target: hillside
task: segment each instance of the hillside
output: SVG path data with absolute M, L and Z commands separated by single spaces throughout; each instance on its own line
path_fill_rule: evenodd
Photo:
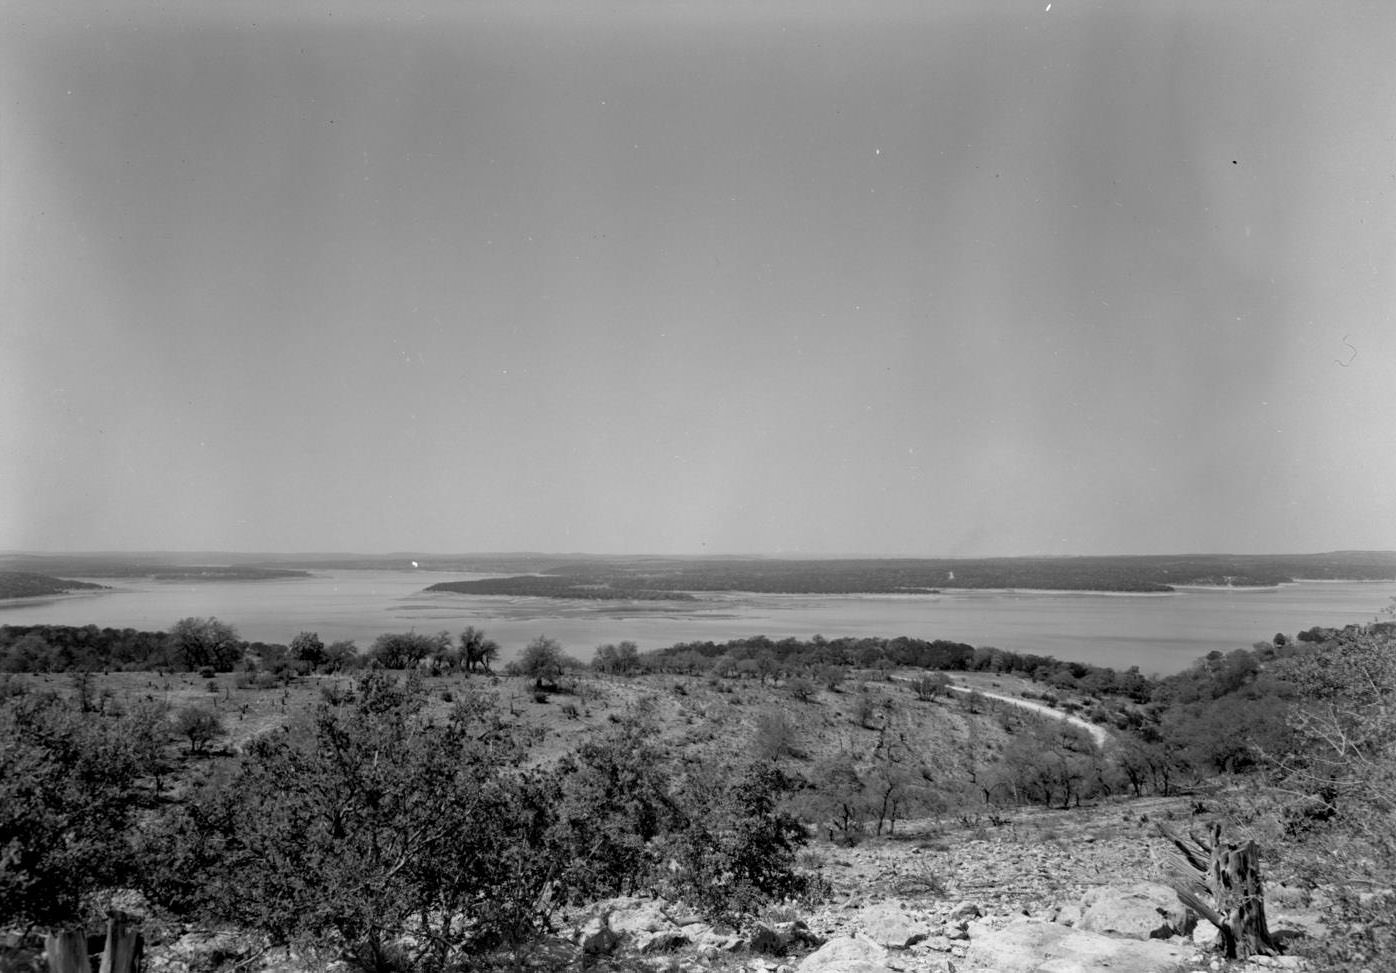
M 675 657 L 598 651 L 597 664 L 469 674 L 459 667 L 310 673 L 253 654 L 237 672 L 24 673 L 0 680 L 0 759 L 26 733 L 48 742 L 77 725 L 94 740 L 115 733 L 106 761 L 142 769 L 114 778 L 110 815 L 138 810 L 153 902 L 136 905 L 151 936 L 152 968 L 174 973 L 221 968 L 316 973 L 337 957 L 305 954 L 305 943 L 368 941 L 376 952 L 349 965 L 378 973 L 421 968 L 393 950 L 438 948 L 417 937 L 411 896 L 426 890 L 487 923 L 521 923 L 528 934 L 517 946 L 465 926 L 443 937 L 431 969 L 481 969 L 912 973 L 1223 969 L 1206 930 L 1178 904 L 1163 824 L 1179 835 L 1218 826 L 1230 840 L 1259 840 L 1270 929 L 1281 952 L 1230 969 L 1349 969 L 1336 958 L 1382 956 L 1384 887 L 1361 885 L 1351 900 L 1335 862 L 1382 847 L 1323 827 L 1324 816 L 1236 755 L 1283 723 L 1303 731 L 1305 697 L 1343 689 L 1348 671 L 1391 682 L 1371 665 L 1390 663 L 1382 625 L 1215 657 L 1153 687 L 1145 703 L 1053 670 L 1054 685 L 1011 672 L 795 665 L 787 658 L 696 672 L 633 669 Z M 270 951 L 256 930 L 293 937 L 301 952 Z M 1381 858 L 1366 857 L 1362 874 L 1383 877 Z M 267 852 L 221 858 L 252 841 Z M 13 809 L 31 798 L 15 789 Z

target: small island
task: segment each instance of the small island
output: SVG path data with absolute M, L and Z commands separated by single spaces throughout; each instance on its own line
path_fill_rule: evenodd
M 12 599 L 50 596 L 86 590 L 106 590 L 106 586 L 94 583 L 59 578 L 37 573 L 24 572 L 0 571 L 0 599 Z

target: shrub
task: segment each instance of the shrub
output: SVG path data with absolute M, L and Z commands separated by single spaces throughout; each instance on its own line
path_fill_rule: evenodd
M 532 935 L 545 922 L 550 909 L 545 891 L 556 868 L 545 842 L 557 798 L 555 784 L 514 768 L 522 750 L 485 701 L 457 705 L 444 725 L 421 721 L 421 687 L 372 673 L 362 682 L 354 707 L 322 708 L 304 731 L 272 733 L 254 740 L 225 778 L 213 778 L 184 807 L 174 810 L 151 839 L 161 866 L 150 885 L 150 896 L 179 915 L 255 929 L 278 943 L 294 943 L 340 955 L 354 968 L 382 973 L 400 968 L 435 971 L 458 965 L 471 949 Z
M 226 730 L 219 715 L 214 711 L 204 706 L 192 705 L 182 709 L 174 716 L 173 729 L 177 735 L 189 738 L 191 754 L 202 751 L 212 740 L 226 734 Z
M 796 869 L 796 852 L 808 840 L 804 828 L 795 818 L 778 808 L 780 798 L 792 789 L 792 781 L 770 764 L 757 763 L 734 775 L 725 775 L 722 782 L 709 778 L 691 778 L 682 789 L 679 803 L 688 810 L 685 826 L 666 837 L 663 847 L 675 865 L 668 879 L 669 893 L 692 903 L 711 917 L 729 920 L 758 910 L 764 903 L 809 893 L 813 886 L 812 877 Z
M 81 919 L 98 891 L 130 878 L 134 863 L 129 840 L 138 809 L 136 783 L 142 769 L 123 726 L 93 714 L 80 714 L 51 694 L 31 693 L 0 700 L 0 914 L 7 924 L 64 928 Z

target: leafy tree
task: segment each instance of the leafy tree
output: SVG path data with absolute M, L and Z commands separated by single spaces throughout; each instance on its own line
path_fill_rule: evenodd
M 568 863 L 563 880 L 570 899 L 594 898 L 640 891 L 656 878 L 661 863 L 657 839 L 680 826 L 684 816 L 669 788 L 673 757 L 655 745 L 653 723 L 641 717 L 629 717 L 598 740 L 585 742 L 558 766 L 563 795 L 554 832 L 562 860 Z
M 325 650 L 325 659 L 324 666 L 327 670 L 334 671 L 351 666 L 358 655 L 358 649 L 353 640 L 339 640 L 330 644 Z
M 497 660 L 500 654 L 500 647 L 498 643 L 486 637 L 483 631 L 470 626 L 459 635 L 460 652 L 468 672 L 474 672 L 477 667 L 486 673 L 491 673 L 491 664 Z
M 226 730 L 218 713 L 207 707 L 192 704 L 180 710 L 174 717 L 173 728 L 175 733 L 189 740 L 191 754 L 201 752 L 213 740 L 226 734 Z
M 546 851 L 557 787 L 541 776 L 513 769 L 522 754 L 517 742 L 484 703 L 457 708 L 443 725 L 420 718 L 421 689 L 370 673 L 351 706 L 321 707 L 308 728 L 256 738 L 225 780 L 213 780 L 157 834 L 165 868 L 151 888 L 158 901 L 183 913 L 260 930 L 274 940 L 337 952 L 355 968 L 383 973 L 400 969 L 439 971 L 459 964 L 472 949 L 530 935 L 545 922 L 550 908 L 546 892 L 560 866 Z
M 820 760 L 812 770 L 811 776 L 814 786 L 802 794 L 800 803 L 809 819 L 827 824 L 831 841 L 837 835 L 850 844 L 862 826 L 865 797 L 865 784 L 850 753 L 843 752 Z
M 53 694 L 28 694 L 0 701 L 0 914 L 9 923 L 61 929 L 81 921 L 95 893 L 129 877 L 133 862 L 130 838 L 137 806 L 133 789 L 141 769 L 118 726 L 105 717 L 79 714 Z
M 561 674 L 566 663 L 566 659 L 559 643 L 544 636 L 539 636 L 530 642 L 525 648 L 518 662 L 518 667 L 521 674 L 534 678 L 536 688 L 556 687 L 556 680 Z
M 636 644 L 630 641 L 623 641 L 618 644 L 605 644 L 597 648 L 595 658 L 592 664 L 595 669 L 605 673 L 627 675 L 640 669 L 641 665 Z
M 711 916 L 730 918 L 757 910 L 763 903 L 805 893 L 811 888 L 811 879 L 796 869 L 795 853 L 808 839 L 802 824 L 779 806 L 782 797 L 792 789 L 794 782 L 769 763 L 755 763 L 735 773 L 722 772 L 721 778 L 700 774 L 686 780 L 680 790 L 680 803 L 689 810 L 686 826 L 666 837 L 665 847 L 675 866 L 669 880 L 674 894 L 692 902 Z
M 758 716 L 751 747 L 759 759 L 765 761 L 774 761 L 786 758 L 800 758 L 804 756 L 797 728 L 787 716 L 780 709 L 772 709 Z
M 451 637 L 445 632 L 430 636 L 413 632 L 403 633 L 386 633 L 377 637 L 369 652 L 370 660 L 387 669 L 399 670 L 413 668 L 424 660 L 435 656 L 449 647 Z
M 327 659 L 326 649 L 325 645 L 317 633 L 304 631 L 293 638 L 289 647 L 292 658 L 315 667 L 323 665 Z
M 914 679 L 911 685 L 918 699 L 927 700 L 934 699 L 947 693 L 950 680 L 944 672 L 936 672 L 929 675 Z
M 9 672 L 40 672 L 49 670 L 52 648 L 42 636 L 29 632 L 10 645 L 0 662 L 0 667 Z
M 840 665 L 822 665 L 817 671 L 817 680 L 831 692 L 837 691 L 840 684 L 846 677 L 846 672 Z
M 234 627 L 215 618 L 187 617 L 176 623 L 169 632 L 170 660 L 175 667 L 190 670 L 208 667 L 220 672 L 231 671 L 244 654 L 245 647 Z

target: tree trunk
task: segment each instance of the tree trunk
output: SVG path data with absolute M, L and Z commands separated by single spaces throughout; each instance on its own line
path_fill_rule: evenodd
M 81 929 L 70 928 L 58 932 L 50 933 L 45 937 L 45 952 L 49 973 L 91 973 L 85 932 Z
M 139 930 L 122 918 L 111 916 L 108 921 L 107 937 L 99 973 L 139 973 L 143 956 L 143 937 Z
M 1179 839 L 1160 825 L 1160 829 L 1181 854 L 1173 859 L 1173 887 L 1182 903 L 1218 928 L 1226 959 L 1244 959 L 1253 955 L 1277 955 L 1281 949 L 1269 932 L 1265 912 L 1258 850 L 1253 840 L 1239 846 L 1221 841 L 1221 824 L 1213 823 L 1209 842 L 1205 844 L 1194 837 Z M 1211 901 L 1203 900 L 1204 893 Z
M 1222 932 L 1228 958 L 1275 954 L 1280 951 L 1269 933 L 1265 914 L 1258 851 L 1253 840 L 1239 847 L 1229 844 L 1223 847 L 1220 838 L 1220 825 L 1214 825 L 1208 883 L 1219 915 L 1224 921 Z

